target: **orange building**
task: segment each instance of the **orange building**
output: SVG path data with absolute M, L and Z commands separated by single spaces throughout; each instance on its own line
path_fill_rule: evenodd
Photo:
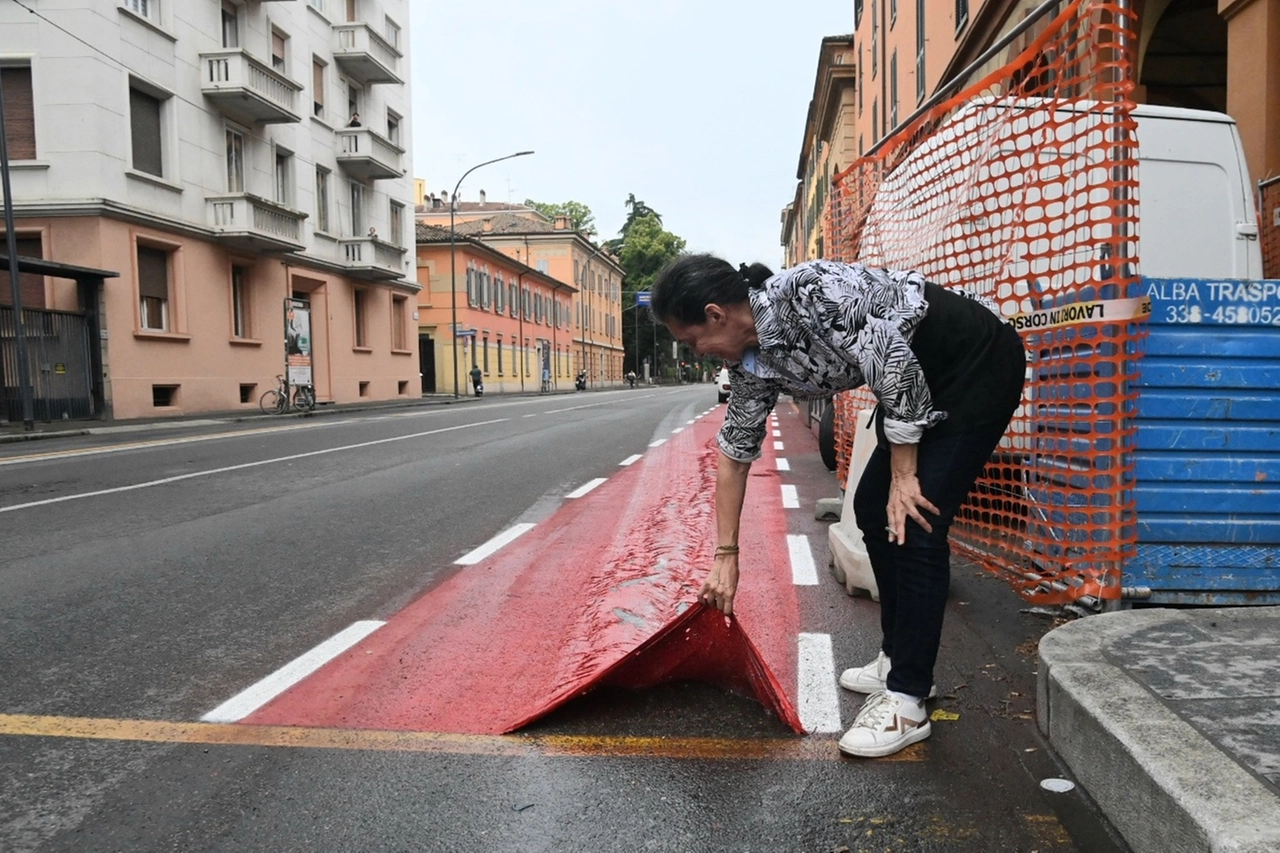
M 419 355 L 423 393 L 471 392 L 470 370 L 480 367 L 486 394 L 561 389 L 571 384 L 575 353 L 571 318 L 577 289 L 476 239 L 456 232 L 451 243 L 449 230 L 431 225 L 417 224 L 418 311 Z M 454 367 L 455 337 L 452 333 L 455 311 L 458 329 L 456 339 L 457 371 Z
M 574 374 L 583 369 L 587 370 L 589 387 L 621 385 L 625 372 L 622 336 L 622 291 L 623 271 L 617 260 L 572 227 L 567 217 L 558 217 L 553 221 L 523 205 L 489 202 L 481 190 L 479 202 L 455 201 L 454 223 L 456 232 L 473 238 L 570 287 L 575 294 L 571 309 Z M 450 218 L 448 200 L 424 195 L 424 203 L 415 210 L 418 222 L 446 228 Z

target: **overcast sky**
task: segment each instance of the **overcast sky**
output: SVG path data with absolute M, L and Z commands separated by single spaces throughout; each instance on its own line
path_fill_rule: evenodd
M 615 236 L 626 215 L 624 203 L 630 192 L 661 214 L 665 228 L 686 239 L 691 250 L 713 252 L 735 263 L 757 260 L 780 267 L 780 211 L 794 196 L 797 163 L 822 37 L 852 31 L 852 0 L 413 0 L 411 26 L 413 105 L 413 174 L 426 180 L 430 192 L 450 191 L 465 170 L 482 161 L 531 148 L 536 154 L 481 168 L 466 178 L 459 195 L 474 202 L 482 188 L 490 201 L 584 202 L 594 211 L 601 240 Z

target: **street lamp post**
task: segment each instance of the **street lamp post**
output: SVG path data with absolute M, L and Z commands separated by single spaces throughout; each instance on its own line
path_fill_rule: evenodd
M 470 173 L 484 166 L 521 156 L 533 154 L 533 151 L 523 151 L 482 162 L 468 169 L 459 179 L 450 198 L 450 230 L 451 313 L 452 323 L 451 333 L 453 376 L 453 395 L 455 399 L 459 398 L 458 337 L 456 271 L 456 235 L 454 229 L 456 206 L 456 195 L 461 184 Z

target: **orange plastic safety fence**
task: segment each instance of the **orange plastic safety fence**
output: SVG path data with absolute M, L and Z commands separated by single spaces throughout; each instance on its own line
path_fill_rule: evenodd
M 1123 562 L 1137 546 L 1132 467 L 1134 394 L 1129 389 L 1145 332 L 1146 300 L 1129 297 L 1137 292 L 1137 182 L 1129 52 L 1135 43 L 1134 17 L 1116 0 L 1076 0 L 1045 26 L 1015 60 L 922 115 L 837 177 L 824 224 L 826 254 L 837 259 L 922 272 L 932 280 L 992 300 L 1022 334 L 1028 351 L 1028 379 L 1022 404 L 996 455 L 953 526 L 953 541 L 968 555 L 1007 578 L 1025 598 L 1043 603 L 1119 599 Z M 872 402 L 864 393 L 837 399 L 839 476 L 845 484 L 857 410 Z
M 1273 179 L 1259 186 L 1259 209 L 1261 244 L 1263 259 L 1263 277 L 1269 279 L 1280 278 L 1280 179 Z

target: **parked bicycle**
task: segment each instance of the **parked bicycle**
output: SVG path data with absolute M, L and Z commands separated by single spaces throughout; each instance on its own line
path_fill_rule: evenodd
M 277 388 L 266 391 L 260 399 L 260 407 L 265 414 L 284 414 L 290 409 L 290 387 L 283 375 L 277 375 Z M 311 412 L 315 406 L 315 396 L 314 389 L 310 386 L 293 386 L 292 407 L 303 412 Z

